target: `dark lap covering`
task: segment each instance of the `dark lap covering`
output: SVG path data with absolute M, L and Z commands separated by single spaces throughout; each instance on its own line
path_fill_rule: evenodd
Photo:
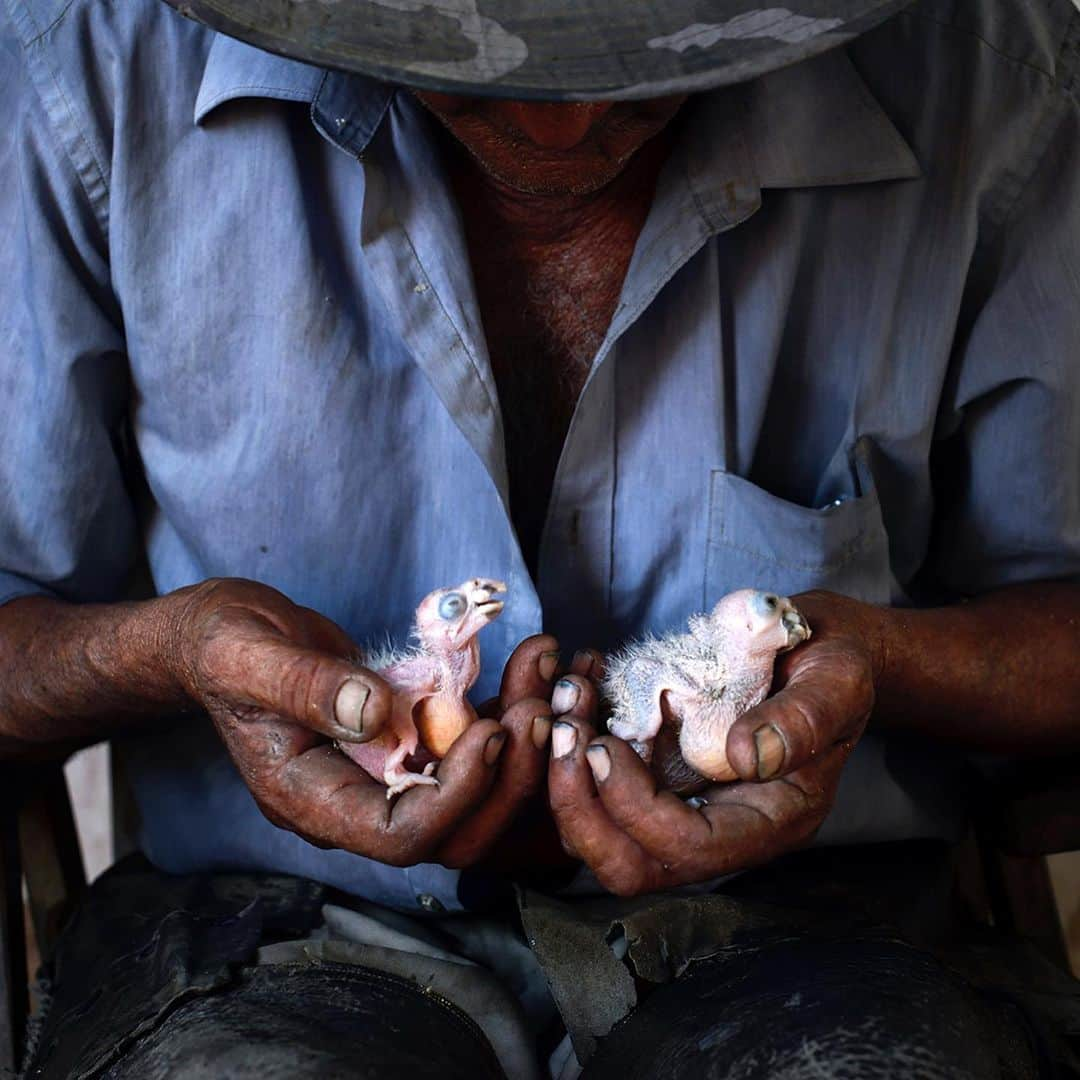
M 305 936 L 319 922 L 328 891 L 314 882 L 279 875 L 241 874 L 171 877 L 132 857 L 98 878 L 61 941 L 47 981 L 46 1008 L 31 1030 L 26 1076 L 46 1080 L 80 1078 L 236 1078 L 335 1077 L 384 1078 L 437 1076 L 452 1079 L 502 1077 L 489 1043 L 471 1020 L 453 1006 L 397 977 L 346 964 L 254 966 L 258 946 Z
M 595 910 L 569 900 L 525 899 L 522 917 L 585 1066 L 584 1080 L 711 1080 L 812 1080 L 1072 1077 L 1080 1028 L 1077 983 L 1026 952 L 1004 950 L 998 940 L 960 954 L 905 944 L 851 867 L 894 903 L 907 883 L 913 896 L 925 897 L 931 879 L 897 846 L 856 855 L 809 854 L 742 877 L 713 896 L 644 898 L 634 904 L 610 899 Z M 263 946 L 304 939 L 321 925 L 323 903 L 343 900 L 316 883 L 282 876 L 249 874 L 168 877 L 138 859 L 126 860 L 95 882 L 45 974 L 45 1006 L 31 1028 L 25 1075 L 36 1080 L 244 1078 L 497 1078 L 504 1075 L 484 1033 L 460 1008 L 398 976 L 355 964 L 272 962 Z M 873 916 L 872 923 L 854 920 L 844 906 L 861 896 L 857 906 Z M 795 915 L 765 904 L 779 898 L 801 902 Z
M 951 976 L 932 958 L 896 941 L 795 941 L 770 943 L 758 949 L 737 949 L 694 966 L 681 978 L 660 989 L 603 1040 L 582 1080 L 720 1080 L 968 1080 L 1039 1075 L 1024 1025 L 984 1004 L 961 980 Z
M 493 1080 L 504 1077 L 483 1035 L 460 1012 L 425 995 L 403 980 L 347 965 L 325 964 L 315 967 L 262 966 L 245 971 L 228 993 L 187 1001 L 102 1075 L 110 1080 L 188 1080 L 223 1077 L 262 1080 L 329 1080 L 339 1077 L 380 1080 L 438 1077 L 447 1080 Z

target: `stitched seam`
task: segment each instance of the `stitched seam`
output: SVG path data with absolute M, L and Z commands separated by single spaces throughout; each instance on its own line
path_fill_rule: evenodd
M 1033 72 L 1041 76 L 1052 84 L 1054 79 L 1052 74 L 1028 62 L 1003 52 L 1000 48 L 974 31 L 954 24 L 935 19 L 921 12 L 911 11 L 904 11 L 900 17 L 918 19 L 929 24 L 938 26 L 959 36 L 978 41 L 1002 59 L 1013 65 Z
M 1039 147 L 1033 158 L 1033 164 L 1023 179 L 1019 181 L 1018 190 L 1003 213 L 1000 224 L 997 228 L 998 235 L 1007 227 L 1034 177 L 1039 171 L 1045 159 L 1059 117 L 1053 114 L 1056 111 L 1048 108 L 1045 116 L 1036 129 L 1037 138 L 1032 141 Z
M 71 8 L 72 0 L 46 29 L 40 31 L 23 44 L 23 51 L 32 86 L 61 153 L 74 172 L 80 188 L 107 245 L 109 214 L 107 204 L 109 185 L 102 165 L 76 118 L 74 110 L 57 72 L 45 55 L 44 35 L 58 24 Z M 96 171 L 106 197 L 105 206 L 93 195 L 87 173 Z M 80 144 L 89 160 L 81 167 L 73 150 Z M 60 112 L 64 113 L 75 134 L 65 136 L 61 123 Z M 60 100 L 50 108 L 44 91 L 50 86 Z M 33 15 L 24 4 L 19 7 L 25 21 L 33 22 Z M 17 28 L 20 22 L 12 4 L 8 4 L 12 20 Z
M 246 84 L 222 91 L 203 106 L 204 113 L 212 109 L 222 102 L 256 91 L 282 95 L 292 101 L 307 101 L 311 99 L 309 93 L 290 88 L 272 85 Z
M 464 334 L 445 305 L 437 289 L 429 290 L 434 293 L 440 308 L 449 323 L 453 328 L 460 344 L 469 359 L 470 365 L 484 391 L 488 407 L 493 415 L 497 415 L 497 407 L 492 398 L 482 374 L 477 358 L 467 344 Z M 413 244 L 411 237 L 406 229 L 401 226 L 400 230 L 405 239 L 414 262 L 422 270 L 424 279 L 430 281 L 432 276 L 428 273 Z
M 75 140 L 82 144 L 89 156 L 90 162 L 96 170 L 106 195 L 110 194 L 110 187 L 103 168 L 94 150 L 77 120 L 72 105 L 56 72 L 50 67 L 49 72 L 58 93 L 67 112 L 68 118 L 75 132 Z M 108 235 L 108 210 L 106 206 L 100 210 L 83 176 L 83 170 L 79 169 L 74 157 L 66 147 L 64 151 L 80 180 L 80 184 L 105 237 Z
M 68 1 L 50 24 L 36 34 L 25 43 L 25 47 L 29 48 L 50 32 L 56 26 L 61 22 L 74 2 L 74 0 L 68 0 Z M 31 11 L 28 16 L 33 20 L 33 15 Z
M 1080 12 L 1071 19 L 1068 28 L 1063 38 L 1056 60 L 1056 65 L 1065 71 L 1065 76 L 1061 82 L 1061 90 L 1075 103 L 1075 91 L 1080 73 Z

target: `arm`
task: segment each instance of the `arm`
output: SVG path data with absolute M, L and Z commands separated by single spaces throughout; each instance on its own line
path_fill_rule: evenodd
M 865 635 L 876 642 L 874 659 L 876 699 L 872 723 L 875 727 L 910 731 L 973 749 L 1012 754 L 1047 754 L 1080 747 L 1080 721 L 1075 714 L 1080 697 L 1080 586 L 1062 581 L 1013 586 L 993 591 L 966 603 L 935 609 L 870 609 L 865 613 L 877 627 Z M 816 609 L 813 595 L 800 600 L 810 610 Z
M 37 744 L 103 738 L 161 712 L 185 710 L 190 704 L 179 683 L 162 660 L 178 606 L 174 597 L 138 603 L 73 605 L 43 596 L 24 596 L 0 606 L 0 755 L 12 756 Z

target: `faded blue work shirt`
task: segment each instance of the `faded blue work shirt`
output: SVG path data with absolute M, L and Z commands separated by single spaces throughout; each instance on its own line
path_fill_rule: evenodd
M 42 590 L 74 602 L 119 599 L 141 546 L 160 593 L 218 574 L 259 579 L 334 620 L 358 641 L 406 633 L 415 602 L 431 588 L 483 573 L 509 582 L 510 605 L 484 634 L 480 698 L 492 693 L 511 648 L 543 626 L 570 648 L 673 627 L 735 587 L 827 588 L 880 604 L 937 603 L 1013 583 L 1080 573 L 1080 150 L 1075 99 L 1079 18 L 1068 0 L 1017 5 L 926 0 L 845 48 L 753 82 L 689 100 L 609 329 L 577 407 L 555 481 L 535 582 L 527 574 L 509 517 L 502 423 L 459 219 L 426 116 L 405 91 L 266 55 L 186 21 L 155 0 L 4 0 L 0 206 L 0 601 Z M 436 867 L 395 870 L 343 852 L 322 852 L 264 821 L 208 725 L 189 723 L 123 744 L 149 856 L 163 868 L 264 867 L 308 875 L 388 904 L 460 907 L 459 874 Z M 853 756 L 823 842 L 947 832 L 952 809 L 937 752 L 910 756 L 872 735 Z M 148 489 L 136 499 L 118 461 L 125 423 Z

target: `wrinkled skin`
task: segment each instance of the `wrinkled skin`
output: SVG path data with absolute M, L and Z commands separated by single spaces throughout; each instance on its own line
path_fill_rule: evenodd
M 875 676 L 879 670 L 874 623 L 862 620 L 879 610 L 823 592 L 793 598 L 814 631 L 814 639 L 779 657 L 773 685 L 777 692 L 739 717 L 728 729 L 725 750 L 737 781 L 709 786 L 687 801 L 666 788 L 628 743 L 612 735 L 596 737 L 599 690 L 594 680 L 568 676 L 557 685 L 553 701 L 556 717 L 548 782 L 550 806 L 566 850 L 583 860 L 607 889 L 620 895 L 633 895 L 701 881 L 766 862 L 809 841 L 832 806 L 842 768 L 864 729 L 875 699 Z
M 740 590 L 721 599 L 709 614 L 690 616 L 688 632 L 634 642 L 608 659 L 603 689 L 614 710 L 607 726 L 610 733 L 630 742 L 643 761 L 650 765 L 663 787 L 685 794 L 702 788 L 707 782 L 738 779 L 726 756 L 726 735 L 738 717 L 764 699 L 771 685 L 776 657 L 810 638 L 810 627 L 788 598 L 756 590 Z
M 387 799 L 416 786 L 439 784 L 434 772 L 436 761 L 444 757 L 458 737 L 476 720 L 476 713 L 466 697 L 481 672 L 477 634 L 501 613 L 504 601 L 496 598 L 507 589 L 502 582 L 476 578 L 457 586 L 433 591 L 418 606 L 414 628 L 417 648 L 372 666 L 392 690 L 390 728 L 369 742 L 359 744 L 339 743 L 340 750 L 387 786 Z M 420 771 L 408 768 L 419 764 Z
M 270 820 L 321 847 L 341 848 L 397 866 L 433 861 L 465 867 L 483 856 L 542 784 L 550 722 L 549 692 L 557 661 L 557 642 L 545 635 L 523 641 L 505 665 L 500 699 L 487 704 L 437 767 L 439 785 L 410 791 L 388 805 L 385 787 L 334 748 L 375 736 L 391 723 L 392 690 L 379 676 L 357 664 L 357 646 L 332 622 L 261 584 L 238 580 L 211 581 L 151 603 L 169 603 L 168 620 L 177 642 L 165 648 L 177 657 L 186 696 L 210 716 L 261 810 Z M 339 709 L 342 687 L 357 685 L 368 691 L 359 708 Z

